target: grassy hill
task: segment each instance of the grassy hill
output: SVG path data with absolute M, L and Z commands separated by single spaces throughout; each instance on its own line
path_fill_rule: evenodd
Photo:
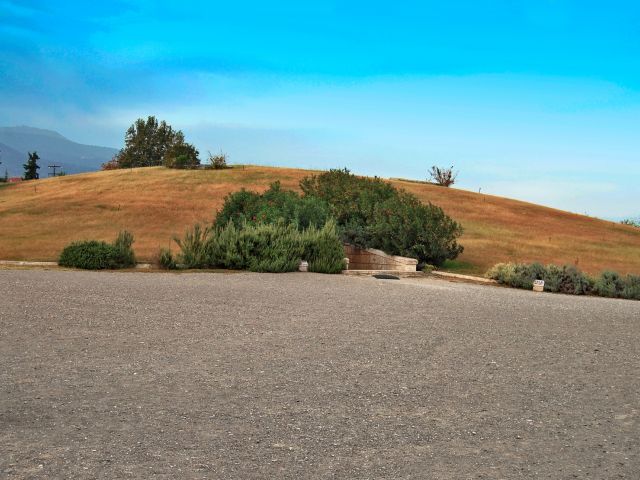
M 210 222 L 227 194 L 243 187 L 262 191 L 273 181 L 280 180 L 284 188 L 297 189 L 299 180 L 313 172 L 298 169 L 246 166 L 226 170 L 186 171 L 151 168 L 101 172 L 46 179 L 0 187 L 0 259 L 55 260 L 63 247 L 73 239 L 113 239 L 120 229 L 129 229 L 136 237 L 135 249 L 140 259 L 150 260 L 161 246 L 169 246 L 173 235 L 182 233 L 195 222 Z M 495 263 L 507 261 L 540 261 L 544 263 L 571 263 L 592 274 L 609 268 L 624 273 L 640 273 L 640 229 L 505 198 L 410 181 L 392 180 L 393 184 L 415 194 L 423 201 L 436 203 L 465 227 L 465 233 L 461 240 L 466 250 L 458 260 L 447 265 L 449 269 L 474 273 L 483 272 Z

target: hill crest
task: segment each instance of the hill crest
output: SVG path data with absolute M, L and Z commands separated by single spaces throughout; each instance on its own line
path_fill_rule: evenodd
M 180 235 L 196 222 L 210 223 L 228 193 L 244 188 L 261 191 L 278 179 L 284 188 L 298 189 L 301 178 L 316 172 L 298 169 L 252 166 L 237 166 L 227 170 L 173 170 L 157 167 L 99 172 L 40 180 L 0 188 L 0 259 L 53 260 L 67 243 L 81 239 L 112 240 L 120 229 L 129 229 L 136 237 L 135 249 L 140 259 L 151 260 L 161 247 L 171 246 L 173 235 Z M 439 205 L 466 229 L 460 241 L 466 250 L 457 261 L 448 265 L 448 269 L 481 274 L 496 263 L 509 261 L 577 264 L 581 269 L 594 274 L 606 269 L 640 274 L 640 229 L 608 221 L 506 198 L 421 183 L 391 180 L 392 184 L 414 194 L 423 201 Z

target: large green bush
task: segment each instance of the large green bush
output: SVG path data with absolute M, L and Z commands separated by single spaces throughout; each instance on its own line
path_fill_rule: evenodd
M 398 190 L 388 183 L 379 179 L 363 178 L 353 175 L 346 170 L 332 170 L 325 173 L 305 178 L 301 181 L 302 197 L 295 192 L 282 190 L 278 182 L 262 194 L 242 190 L 227 196 L 223 207 L 216 218 L 216 225 L 222 226 L 231 221 L 238 227 L 246 223 L 274 223 L 280 221 L 297 225 L 300 230 L 314 226 L 320 228 L 332 217 L 336 222 L 337 233 L 342 241 L 364 248 L 372 247 L 380 249 L 390 254 L 407 256 L 418 259 L 421 264 L 441 265 L 445 260 L 456 258 L 464 249 L 456 242 L 462 232 L 461 226 L 449 217 L 438 206 L 422 204 L 414 195 Z
M 357 238 L 350 238 L 351 243 L 365 247 L 379 248 L 387 253 L 415 258 L 422 264 L 442 265 L 445 260 L 454 258 L 462 251 L 462 247 L 457 244 L 457 237 L 462 231 L 460 226 L 444 213 L 442 209 L 433 205 L 424 205 L 414 196 L 404 192 L 398 194 L 384 201 L 374 203 L 371 218 L 357 226 Z M 351 226 L 352 230 L 356 225 L 352 222 Z
M 126 231 L 118 233 L 116 241 L 112 244 L 101 241 L 86 241 L 74 242 L 64 248 L 57 263 L 61 266 L 95 270 L 100 269 L 109 269 L 126 268 L 135 266 L 135 256 L 131 246 L 134 240 L 133 235 Z
M 303 179 L 300 184 L 305 196 L 317 197 L 329 203 L 331 213 L 336 220 L 342 239 L 346 242 L 365 248 L 371 247 L 380 249 L 390 254 L 407 256 L 417 258 L 420 264 L 442 265 L 446 259 L 455 259 L 464 249 L 456 242 L 462 233 L 462 227 L 444 213 L 442 209 L 432 204 L 424 204 L 414 195 L 397 189 L 388 183 L 376 178 L 357 177 L 346 170 L 331 170 L 331 171 Z
M 336 230 L 335 223 L 329 221 L 322 228 L 310 227 L 302 231 L 294 224 L 281 221 L 274 223 L 243 223 L 239 228 L 231 220 L 226 226 L 204 229 L 197 225 L 186 233 L 184 238 L 176 240 L 181 250 L 177 261 L 188 268 L 221 268 L 275 273 L 297 271 L 301 260 L 308 260 L 310 271 L 322 273 L 339 273 L 345 268 L 344 250 Z
M 358 177 L 352 174 L 346 169 L 333 169 L 328 172 L 307 177 L 300 182 L 300 186 L 305 196 L 311 196 L 323 199 L 330 205 L 331 212 L 339 226 L 356 225 L 362 225 L 372 218 L 374 209 L 376 205 L 397 196 L 398 192 L 392 185 L 377 178 Z M 348 229 L 345 233 L 349 235 Z
M 606 271 L 594 280 L 572 265 L 559 266 L 553 265 L 544 266 L 538 263 L 528 264 L 503 263 L 496 265 L 487 272 L 487 277 L 492 278 L 502 284 L 518 288 L 531 289 L 535 280 L 545 280 L 545 291 L 581 295 L 593 293 L 600 296 L 640 300 L 640 276 L 630 275 L 623 277 L 616 272 Z

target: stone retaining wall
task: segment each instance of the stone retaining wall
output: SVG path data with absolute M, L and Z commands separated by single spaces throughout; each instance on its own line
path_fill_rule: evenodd
M 348 270 L 383 270 L 405 272 L 416 272 L 418 260 L 404 257 L 389 255 L 380 250 L 374 249 L 361 249 L 348 244 L 344 246 L 346 255 L 349 260 L 348 266 Z

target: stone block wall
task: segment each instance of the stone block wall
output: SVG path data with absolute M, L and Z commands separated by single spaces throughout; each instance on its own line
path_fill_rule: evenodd
M 348 270 L 385 270 L 407 272 L 416 272 L 418 260 L 404 257 L 389 255 L 380 250 L 374 249 L 361 249 L 354 246 L 345 244 L 345 254 L 349 260 L 348 266 Z

